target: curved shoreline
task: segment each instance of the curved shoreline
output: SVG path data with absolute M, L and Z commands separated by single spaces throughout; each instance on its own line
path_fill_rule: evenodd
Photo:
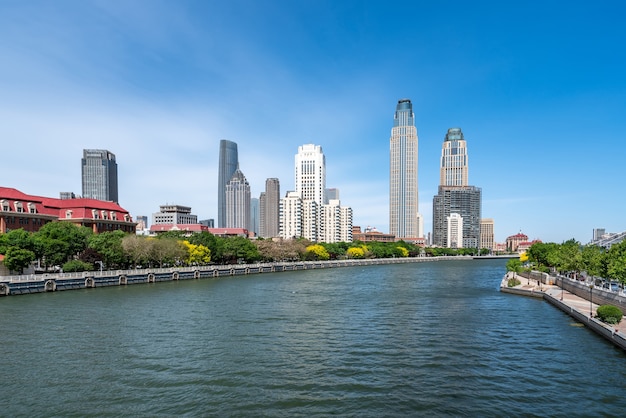
M 472 256 L 443 256 L 437 257 L 358 259 L 319 261 L 301 261 L 246 264 L 201 266 L 132 270 L 97 271 L 70 273 L 62 273 L 0 277 L 0 296 L 5 296 L 102 287 L 194 279 L 201 279 L 254 274 L 328 268 L 428 262 L 452 260 L 469 260 Z
M 622 321 L 620 324 L 610 325 L 603 322 L 595 318 L 593 314 L 599 305 L 595 303 L 590 299 L 584 298 L 576 289 L 578 283 L 568 283 L 563 280 L 570 281 L 572 280 L 558 276 L 561 286 L 541 283 L 537 285 L 519 285 L 515 287 L 508 287 L 507 283 L 511 273 L 504 274 L 500 287 L 500 292 L 530 297 L 541 298 L 564 312 L 577 321 L 590 329 L 623 350 L 626 350 L 626 321 Z M 596 299 L 605 301 L 608 298 L 599 294 Z M 623 297 L 617 296 L 612 299 L 622 298 Z M 523 282 L 523 277 L 519 277 Z M 597 290 L 598 294 L 602 290 Z

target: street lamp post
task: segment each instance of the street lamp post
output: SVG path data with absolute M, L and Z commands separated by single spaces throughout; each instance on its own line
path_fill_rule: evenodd
M 561 301 L 563 301 L 564 295 L 564 276 L 561 276 L 561 283 L 562 281 L 561 286 L 562 290 L 561 295 Z
M 593 311 L 592 304 L 593 306 L 592 298 L 592 294 L 594 285 L 592 284 L 589 286 L 590 290 L 590 318 L 594 317 L 593 316 Z

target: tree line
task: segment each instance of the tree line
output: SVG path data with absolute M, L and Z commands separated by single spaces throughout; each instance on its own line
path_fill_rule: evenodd
M 523 268 L 522 264 L 526 261 L 528 268 L 545 272 L 555 271 L 562 274 L 571 273 L 578 274 L 585 272 L 591 276 L 604 278 L 626 284 L 626 241 L 612 245 L 609 250 L 593 244 L 582 245 L 573 238 L 560 244 L 535 242 L 520 259 L 512 259 L 507 264 L 507 270 L 519 272 Z
M 392 242 L 367 242 L 313 243 L 305 239 L 280 240 L 264 239 L 250 240 L 244 237 L 219 237 L 207 232 L 194 233 L 189 236 L 183 231 L 170 231 L 154 236 L 140 236 L 119 231 L 114 231 L 94 234 L 91 229 L 65 222 L 50 222 L 41 227 L 38 232 L 28 232 L 22 229 L 12 230 L 0 236 L 0 252 L 4 257 L 3 263 L 10 271 L 21 272 L 35 262 L 44 271 L 61 268 L 64 272 L 158 267 L 288 261 L 323 260 L 352 258 L 373 258 L 414 257 L 423 254 L 427 256 L 485 254 L 486 250 L 468 249 L 424 248 L 404 241 Z

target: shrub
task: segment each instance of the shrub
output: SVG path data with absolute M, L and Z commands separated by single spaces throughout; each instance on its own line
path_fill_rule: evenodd
M 617 307 L 612 305 L 602 305 L 597 308 L 597 317 L 602 321 L 609 324 L 618 324 L 622 320 L 623 314 L 621 310 Z
M 62 266 L 63 272 L 74 272 L 91 271 L 94 269 L 92 264 L 84 262 L 80 260 L 72 260 L 67 262 Z
M 510 278 L 507 283 L 508 287 L 514 287 L 521 284 L 520 280 L 516 278 Z

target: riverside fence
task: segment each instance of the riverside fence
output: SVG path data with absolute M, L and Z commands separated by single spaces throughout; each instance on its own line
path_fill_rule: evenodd
M 467 260 L 473 258 L 468 256 L 443 256 L 435 257 L 331 260 L 327 261 L 305 261 L 223 265 L 195 266 L 147 269 L 91 271 L 87 272 L 35 274 L 14 276 L 0 276 L 0 296 L 5 296 L 90 288 L 182 280 L 214 278 L 243 275 L 328 268 L 381 265 L 453 260 Z

